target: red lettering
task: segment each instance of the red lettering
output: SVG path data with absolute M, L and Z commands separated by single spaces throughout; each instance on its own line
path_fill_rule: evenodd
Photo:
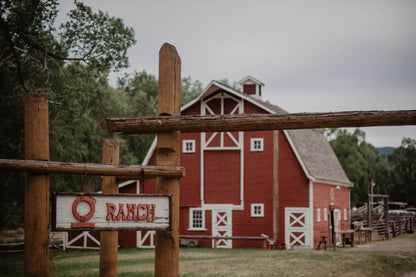
M 124 210 L 124 204 L 120 203 L 119 204 L 119 209 L 116 219 L 118 220 L 122 219 L 120 220 L 126 220 L 126 216 Z
M 127 208 L 127 215 L 126 219 L 129 220 L 136 220 L 136 216 L 135 211 L 136 204 L 126 204 Z M 133 216 L 130 216 L 131 215 Z
M 95 212 L 95 205 L 94 201 L 91 197 L 87 196 L 79 196 L 73 201 L 72 208 L 72 213 L 74 217 L 80 221 L 86 221 L 90 220 L 93 216 Z M 90 210 L 88 214 L 83 216 L 78 213 L 77 209 L 78 205 L 81 201 L 84 201 L 88 203 L 90 207 Z
M 107 209 L 107 213 L 106 220 L 115 220 L 116 218 L 116 216 L 114 214 L 116 210 L 116 205 L 112 203 L 106 203 Z
M 146 205 L 144 204 L 138 204 L 137 207 L 137 219 L 140 220 L 146 220 L 146 214 L 140 215 L 140 210 L 146 210 Z
M 147 221 L 154 221 L 156 219 L 155 214 L 155 209 L 156 205 L 154 204 L 147 204 Z

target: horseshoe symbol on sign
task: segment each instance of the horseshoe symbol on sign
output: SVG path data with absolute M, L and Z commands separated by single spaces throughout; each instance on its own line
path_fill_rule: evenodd
M 90 220 L 93 216 L 95 212 L 95 205 L 94 201 L 91 197 L 87 196 L 79 196 L 73 201 L 72 208 L 72 213 L 74 217 L 78 220 L 82 222 Z M 78 212 L 77 208 L 80 202 L 82 202 L 82 201 L 86 202 L 90 205 L 90 210 L 88 214 L 86 215 L 80 215 Z M 74 228 L 94 227 L 96 225 L 93 223 L 71 223 L 71 227 Z

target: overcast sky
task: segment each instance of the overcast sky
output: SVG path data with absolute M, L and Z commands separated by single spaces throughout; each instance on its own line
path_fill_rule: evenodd
M 192 79 L 202 81 L 204 88 L 212 80 L 228 79 L 231 85 L 249 74 L 264 83 L 263 98 L 291 112 L 319 112 L 357 110 L 381 110 L 416 109 L 416 1 L 380 1 L 333 1 L 268 1 L 228 0 L 190 1 L 101 0 L 97 1 L 83 1 L 96 11 L 100 9 L 123 19 L 125 24 L 134 29 L 138 43 L 129 50 L 130 67 L 126 72 L 143 71 L 158 76 L 158 51 L 165 41 L 173 44 L 177 49 L 182 61 L 182 78 L 190 75 Z M 363 128 L 367 135 L 366 140 L 376 146 L 399 146 L 403 136 L 416 138 L 416 126 L 406 127 L 381 127 Z M 60 3 L 63 16 L 73 5 L 73 0 L 64 0 Z

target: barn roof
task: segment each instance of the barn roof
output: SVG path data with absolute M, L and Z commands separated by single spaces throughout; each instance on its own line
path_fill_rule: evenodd
M 285 133 L 302 166 L 309 178 L 313 179 L 315 181 L 326 183 L 334 183 L 346 186 L 353 186 L 353 184 L 347 177 L 332 148 L 323 133 L 314 129 L 301 129 L 297 130 L 287 130 Z M 281 108 L 268 102 L 263 101 L 248 95 L 253 101 L 258 103 L 262 106 L 265 106 L 275 114 L 287 114 L 288 112 Z
M 341 185 L 352 186 L 352 184 L 346 175 L 332 148 L 325 137 L 320 131 L 312 129 L 304 129 L 302 130 L 289 130 L 285 132 L 292 142 L 310 176 L 311 176 L 318 182 L 328 183 L 335 182 Z
M 288 130 L 284 132 L 304 171 L 308 178 L 313 181 L 351 187 L 353 184 L 347 177 L 332 148 L 323 134 L 317 130 Z M 268 102 L 263 101 L 256 97 L 253 97 L 218 81 L 211 81 L 205 90 L 195 99 L 182 107 L 181 111 L 184 111 L 206 97 L 218 91 L 222 90 L 259 107 L 269 113 L 276 114 L 287 114 L 288 112 L 281 108 Z M 143 163 L 145 165 L 149 162 L 150 158 L 156 147 L 156 142 L 154 141 L 152 146 L 147 155 Z

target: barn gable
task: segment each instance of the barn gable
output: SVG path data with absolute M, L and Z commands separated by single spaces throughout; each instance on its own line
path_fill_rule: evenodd
M 318 181 L 324 183 L 329 183 L 352 187 L 353 185 L 346 175 L 335 154 L 325 137 L 319 130 L 291 130 L 283 131 L 304 170 L 307 177 L 314 181 Z M 274 114 L 287 114 L 288 112 L 281 108 L 268 102 L 262 101 L 260 97 L 255 97 L 246 94 L 218 81 L 211 81 L 205 90 L 196 98 L 181 108 L 182 114 L 186 114 L 193 115 L 198 114 L 203 115 L 218 112 L 220 111 L 209 111 L 209 105 L 206 111 L 202 110 L 200 103 L 205 102 L 220 92 L 225 93 L 236 99 L 245 101 L 260 109 L 259 112 Z M 156 141 L 154 141 L 142 164 L 147 165 L 156 147 Z M 239 84 L 243 84 L 248 81 L 261 86 L 265 85 L 253 77 L 249 76 L 240 81 Z M 233 111 L 225 111 L 225 115 Z

